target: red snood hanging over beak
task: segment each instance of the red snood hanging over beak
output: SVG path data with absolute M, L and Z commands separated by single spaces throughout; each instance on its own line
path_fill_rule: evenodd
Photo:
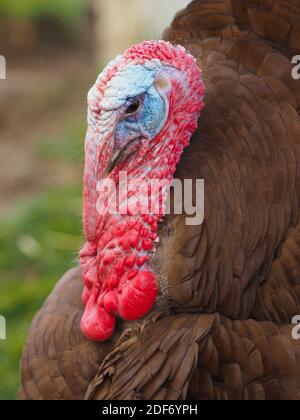
M 89 107 L 88 128 L 85 146 L 84 198 L 83 220 L 86 243 L 80 254 L 84 288 L 82 297 L 85 308 L 81 323 L 82 332 L 90 339 L 101 341 L 107 340 L 113 334 L 117 316 L 128 321 L 139 320 L 151 310 L 159 291 L 156 275 L 150 264 L 151 255 L 155 252 L 155 244 L 158 240 L 158 222 L 164 217 L 168 191 L 184 147 L 188 145 L 191 136 L 196 129 L 199 116 L 203 106 L 204 87 L 201 78 L 201 73 L 193 57 L 182 48 L 162 41 L 150 41 L 133 46 L 109 65 L 99 77 L 89 96 Z M 136 66 L 139 71 L 143 65 L 154 74 L 153 84 L 164 99 L 167 111 L 166 119 L 159 131 L 152 136 L 146 131 L 129 140 L 122 148 L 117 141 L 118 135 L 117 126 L 123 104 L 130 89 L 135 93 L 139 87 L 136 83 L 131 87 L 132 80 L 125 79 L 129 67 L 132 75 Z M 134 102 L 129 109 L 134 112 L 138 106 Z M 151 106 L 147 112 L 151 114 Z

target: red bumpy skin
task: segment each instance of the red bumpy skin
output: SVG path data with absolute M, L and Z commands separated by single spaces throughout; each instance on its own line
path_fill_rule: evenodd
M 92 340 L 106 341 L 113 334 L 117 315 L 127 321 L 137 320 L 146 315 L 151 309 L 157 296 L 158 288 L 155 275 L 149 263 L 149 259 L 155 250 L 154 244 L 158 241 L 158 223 L 164 215 L 168 187 L 172 181 L 176 167 L 183 150 L 188 144 L 191 136 L 196 129 L 199 116 L 203 106 L 204 87 L 201 78 L 201 73 L 194 58 L 181 47 L 172 45 L 163 41 L 150 41 L 133 46 L 109 65 L 99 77 L 89 95 L 88 129 L 85 146 L 84 201 L 83 221 L 86 243 L 80 254 L 80 259 L 85 287 L 82 296 L 85 310 L 81 323 L 82 332 Z M 117 164 L 112 170 L 108 171 L 111 159 L 115 151 L 115 131 L 120 113 L 119 109 L 111 105 L 107 100 L 111 95 L 114 78 L 121 79 L 127 66 L 144 65 L 156 71 L 159 76 L 164 75 L 159 84 L 155 78 L 157 90 L 161 89 L 168 110 L 167 119 L 160 131 L 152 138 L 140 138 L 130 158 Z M 125 190 L 119 189 L 116 194 L 120 204 L 114 214 L 107 210 L 99 212 L 99 207 L 109 209 L 108 203 L 111 193 L 109 189 L 99 190 L 98 184 L 105 176 L 120 186 L 119 176 L 121 171 L 126 171 L 128 184 L 134 180 L 133 187 Z M 164 180 L 161 188 L 151 185 L 142 198 L 139 186 L 145 180 Z M 151 213 L 149 206 L 143 206 L 146 197 L 159 204 L 157 211 Z M 135 211 L 130 208 L 130 202 L 136 202 Z M 122 86 L 119 93 L 122 98 Z

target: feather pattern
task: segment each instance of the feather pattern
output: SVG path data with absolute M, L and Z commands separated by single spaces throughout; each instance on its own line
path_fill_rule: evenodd
M 177 168 L 177 179 L 205 179 L 205 220 L 201 226 L 185 226 L 185 215 L 171 215 L 165 218 L 160 230 L 160 246 L 152 261 L 168 300 L 169 314 L 153 312 L 141 321 L 130 325 L 120 324 L 112 339 L 105 343 L 92 343 L 81 337 L 78 324 L 82 313 L 80 301 L 81 286 L 79 269 L 73 270 L 62 279 L 33 322 L 23 355 L 20 399 L 138 399 L 281 400 L 300 399 L 300 342 L 292 339 L 292 317 L 300 313 L 300 238 L 299 215 L 300 174 L 300 82 L 292 78 L 292 57 L 300 52 L 300 0 L 194 0 L 187 8 L 177 14 L 172 24 L 165 32 L 164 39 L 183 46 L 196 57 L 206 86 L 205 108 L 201 116 L 199 127 Z

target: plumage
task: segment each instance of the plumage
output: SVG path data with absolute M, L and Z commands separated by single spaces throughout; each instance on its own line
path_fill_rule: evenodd
M 196 0 L 178 14 L 163 36 L 174 44 L 181 44 L 198 60 L 206 90 L 205 105 L 189 147 L 184 151 L 177 168 L 176 177 L 180 179 L 205 179 L 205 217 L 202 225 L 186 226 L 185 215 L 172 214 L 165 217 L 160 227 L 158 248 L 149 263 L 158 275 L 164 311 L 159 304 L 143 319 L 130 323 L 120 321 L 111 340 L 100 343 L 92 342 L 82 336 L 79 325 L 83 309 L 80 302 L 82 288 L 79 269 L 73 270 L 62 279 L 33 322 L 22 359 L 22 380 L 20 399 L 213 399 L 277 400 L 300 399 L 300 341 L 292 338 L 292 318 L 300 313 L 300 229 L 299 225 L 300 161 L 300 82 L 292 78 L 292 57 L 300 52 L 300 0 Z

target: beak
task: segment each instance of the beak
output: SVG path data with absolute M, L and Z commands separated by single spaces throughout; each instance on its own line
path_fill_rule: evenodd
M 131 140 L 124 146 L 120 149 L 114 151 L 104 175 L 106 177 L 120 164 L 124 162 L 131 156 L 135 153 L 141 140 L 141 137 L 139 137 Z

